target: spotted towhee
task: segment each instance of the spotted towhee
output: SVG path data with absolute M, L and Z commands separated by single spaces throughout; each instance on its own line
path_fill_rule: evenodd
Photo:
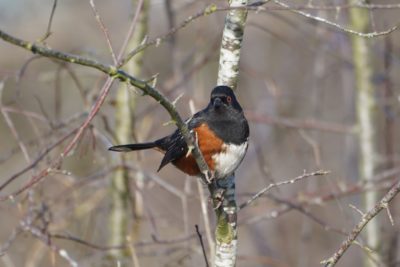
M 204 109 L 198 112 L 186 121 L 189 130 L 194 131 L 197 143 L 210 170 L 214 173 L 215 177 L 220 178 L 226 177 L 235 171 L 244 157 L 248 147 L 249 127 L 243 111 L 234 94 L 231 88 L 224 86 L 217 86 L 212 91 L 209 105 Z M 198 176 L 200 172 L 195 160 L 192 155 L 188 151 L 188 147 L 180 131 L 176 130 L 174 133 L 153 142 L 134 144 L 129 144 L 110 147 L 109 150 L 122 152 L 154 148 L 161 151 L 165 154 L 157 171 L 170 162 L 182 171 L 189 175 Z

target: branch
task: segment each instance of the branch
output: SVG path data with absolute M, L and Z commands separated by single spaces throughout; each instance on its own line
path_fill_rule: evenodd
M 55 12 L 57 5 L 57 0 L 54 0 L 52 8 L 49 19 L 46 31 L 44 35 L 39 40 L 39 42 L 43 42 L 50 36 L 52 32 L 51 31 L 52 24 Z
M 155 38 L 151 40 L 144 39 L 142 43 L 142 44 L 137 47 L 126 56 L 121 62 L 121 66 L 125 65 L 131 58 L 137 54 L 150 46 L 156 45 L 157 46 L 159 45 L 166 40 L 167 40 L 178 31 L 184 28 L 191 22 L 199 18 L 204 16 L 209 15 L 217 11 L 225 10 L 227 9 L 219 9 L 214 5 L 210 5 L 196 13 L 197 14 L 192 15 L 185 19 L 182 23 L 177 26 L 173 28 L 167 33 L 161 36 Z
M 256 123 L 273 124 L 279 126 L 298 129 L 307 129 L 316 130 L 335 133 L 348 134 L 353 134 L 357 132 L 356 128 L 355 126 L 321 121 L 313 119 L 298 119 L 282 117 L 277 116 L 273 116 L 266 114 L 260 114 L 249 110 L 245 110 L 247 119 Z
M 359 2 L 351 4 L 329 5 L 319 5 L 309 4 L 305 5 L 291 6 L 290 9 L 303 10 L 330 10 L 337 11 L 342 9 L 359 8 L 367 9 L 371 10 L 378 9 L 400 9 L 400 4 L 382 4 L 366 3 L 361 1 L 357 1 Z M 248 5 L 250 7 L 255 8 L 253 7 L 258 7 L 266 4 L 272 0 L 261 0 L 252 3 Z
M 72 241 L 85 246 L 89 247 L 93 249 L 104 251 L 113 250 L 119 250 L 127 248 L 127 245 L 125 244 L 120 245 L 116 246 L 108 246 L 98 245 L 85 240 L 75 236 L 73 236 L 69 234 L 51 234 L 50 232 L 49 236 L 50 238 L 67 240 Z
M 200 242 L 204 258 L 206 266 L 207 267 L 209 267 L 209 265 L 206 253 L 204 244 L 201 233 L 200 233 L 198 225 L 196 224 L 195 226 L 196 232 Z
M 201 153 L 198 148 L 194 139 L 188 128 L 176 110 L 175 106 L 161 93 L 144 81 L 138 79 L 119 69 L 114 66 L 102 63 L 98 61 L 80 56 L 59 51 L 20 39 L 8 34 L 0 29 L 0 38 L 7 42 L 25 49 L 34 53 L 42 56 L 89 67 L 97 69 L 106 74 L 112 79 L 119 79 L 120 81 L 128 83 L 138 88 L 161 104 L 166 109 L 184 137 L 186 142 L 191 150 L 201 172 L 210 177 L 211 176 L 206 163 Z M 109 88 L 104 87 L 101 94 L 101 98 L 94 108 L 92 110 L 88 118 L 82 126 L 74 139 L 68 147 L 64 151 L 63 157 L 70 151 L 75 143 L 77 138 L 93 117 L 97 111 L 108 92 Z M 208 182 L 206 177 L 202 177 L 207 184 Z M 44 170 L 43 174 L 47 174 Z
M 238 230 L 237 225 L 237 208 L 235 192 L 235 175 L 234 173 L 228 177 L 223 177 L 211 185 L 209 185 L 209 190 L 215 206 L 217 207 L 215 211 L 217 219 L 215 234 L 216 245 L 215 252 L 214 266 L 219 267 L 232 267 L 236 265 L 238 240 L 237 235 Z M 230 10 L 226 16 L 222 38 L 220 52 L 219 65 L 217 85 L 226 85 L 234 89 L 236 88 L 239 74 L 239 68 L 240 52 L 242 44 L 243 36 L 247 15 L 247 9 L 239 9 L 235 10 Z M 228 2 L 232 8 L 243 7 L 248 4 L 248 0 L 232 0 Z
M 104 24 L 98 11 L 94 2 L 94 0 L 90 0 L 89 2 L 97 22 L 104 35 L 105 39 L 106 39 L 110 54 L 111 54 L 114 64 L 117 64 L 117 60 L 111 41 L 108 31 L 108 30 Z
M 13 175 L 0 185 L 0 191 L 4 189 L 6 186 L 12 182 L 18 177 L 23 174 L 27 172 L 31 169 L 37 166 L 38 163 L 49 153 L 55 148 L 68 138 L 74 134 L 78 129 L 76 128 L 69 132 L 53 144 L 48 147 L 33 161 L 27 166 Z M 0 201 L 7 199 L 9 197 L 6 197 L 0 196 Z
M 274 3 L 289 10 L 293 12 L 314 20 L 334 27 L 347 33 L 348 33 L 362 37 L 369 38 L 371 38 L 379 36 L 386 35 L 398 29 L 399 25 L 399 24 L 396 25 L 386 30 L 378 32 L 374 31 L 375 32 L 367 32 L 365 33 L 350 29 L 343 26 L 337 23 L 318 16 L 313 15 L 300 10 L 296 9 L 293 8 L 289 5 L 278 0 L 273 0 Z
M 239 211 L 247 206 L 248 206 L 258 198 L 262 196 L 264 194 L 271 189 L 279 186 L 288 184 L 292 184 L 300 180 L 313 176 L 317 176 L 326 175 L 330 173 L 330 171 L 319 170 L 311 173 L 307 173 L 305 172 L 301 175 L 294 178 L 290 180 L 282 181 L 284 182 L 272 183 L 270 184 L 266 187 L 261 190 L 248 200 L 239 206 Z
M 400 191 L 400 179 L 374 207 L 368 212 L 363 215 L 361 221 L 356 225 L 348 236 L 346 240 L 342 243 L 339 249 L 328 259 L 321 262 L 326 267 L 331 267 L 335 266 L 338 261 L 352 244 L 363 229 L 376 215 L 384 209 L 388 209 L 389 204 Z
M 258 1 L 247 5 L 234 7 L 218 6 L 211 4 L 198 12 L 186 18 L 185 20 L 165 34 L 149 40 L 146 37 L 141 44 L 129 53 L 120 63 L 121 66 L 125 65 L 130 59 L 140 52 L 151 46 L 157 46 L 167 40 L 178 31 L 184 28 L 193 21 L 216 12 L 221 12 L 233 10 L 248 10 L 257 12 L 261 10 L 265 11 L 278 10 L 287 10 L 295 12 L 312 19 L 335 27 L 346 32 L 369 38 L 387 34 L 397 29 L 398 25 L 395 26 L 386 31 L 367 33 L 362 33 L 348 29 L 334 22 L 306 13 L 300 10 L 331 10 L 336 11 L 343 9 L 355 8 L 378 9 L 389 9 L 400 8 L 400 4 L 366 4 L 346 5 L 324 6 L 290 6 L 280 2 L 281 6 L 279 7 L 270 7 L 266 8 L 261 6 L 271 2 L 271 0 L 264 1 Z
M 224 32 L 222 37 L 220 53 L 218 77 L 217 84 L 230 86 L 232 89 L 236 89 L 238 79 L 239 75 L 239 68 L 240 50 L 242 45 L 244 29 L 244 25 L 247 17 L 247 9 L 241 10 L 231 10 L 226 17 Z M 238 7 L 242 7 L 247 5 L 247 1 L 232 1 L 230 3 L 232 8 Z

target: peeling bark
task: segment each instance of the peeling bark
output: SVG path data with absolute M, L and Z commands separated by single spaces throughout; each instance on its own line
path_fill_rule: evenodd
M 230 86 L 231 88 L 236 89 L 239 72 L 239 68 L 240 50 L 242 44 L 244 29 L 245 24 L 247 16 L 247 10 L 231 10 L 228 14 L 225 21 L 225 26 L 222 39 L 220 51 L 219 68 L 217 84 Z M 248 1 L 246 0 L 233 0 L 229 2 L 231 7 L 238 7 L 247 5 Z
M 235 194 L 235 175 L 220 179 L 215 183 L 215 187 L 210 186 L 210 193 L 214 199 L 214 193 L 222 189 L 223 195 L 223 201 L 221 206 L 216 210 L 217 220 L 217 224 L 215 233 L 216 237 L 216 248 L 214 266 L 221 267 L 236 266 L 237 250 L 237 208 Z M 243 9 L 231 10 L 226 16 L 220 51 L 219 67 L 217 84 L 229 86 L 236 90 L 239 72 L 239 67 L 240 51 L 242 44 L 244 28 L 247 16 L 247 10 Z M 231 7 L 238 7 L 247 5 L 248 1 L 244 0 L 232 0 L 229 2 Z

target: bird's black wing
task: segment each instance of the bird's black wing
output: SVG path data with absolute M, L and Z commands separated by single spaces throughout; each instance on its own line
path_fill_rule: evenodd
M 165 151 L 165 154 L 158 169 L 158 172 L 162 168 L 167 164 L 176 160 L 186 155 L 188 151 L 188 147 L 186 143 L 184 138 L 179 129 L 177 129 L 174 133 L 159 140 L 155 141 L 158 147 Z M 200 125 L 204 120 L 202 115 L 203 111 L 194 114 L 191 118 L 187 120 L 189 130 L 193 129 Z

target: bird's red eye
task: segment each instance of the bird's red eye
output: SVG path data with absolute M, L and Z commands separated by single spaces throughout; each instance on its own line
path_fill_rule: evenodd
M 227 96 L 227 98 L 226 98 L 228 103 L 231 103 L 232 101 L 232 100 L 231 96 Z

